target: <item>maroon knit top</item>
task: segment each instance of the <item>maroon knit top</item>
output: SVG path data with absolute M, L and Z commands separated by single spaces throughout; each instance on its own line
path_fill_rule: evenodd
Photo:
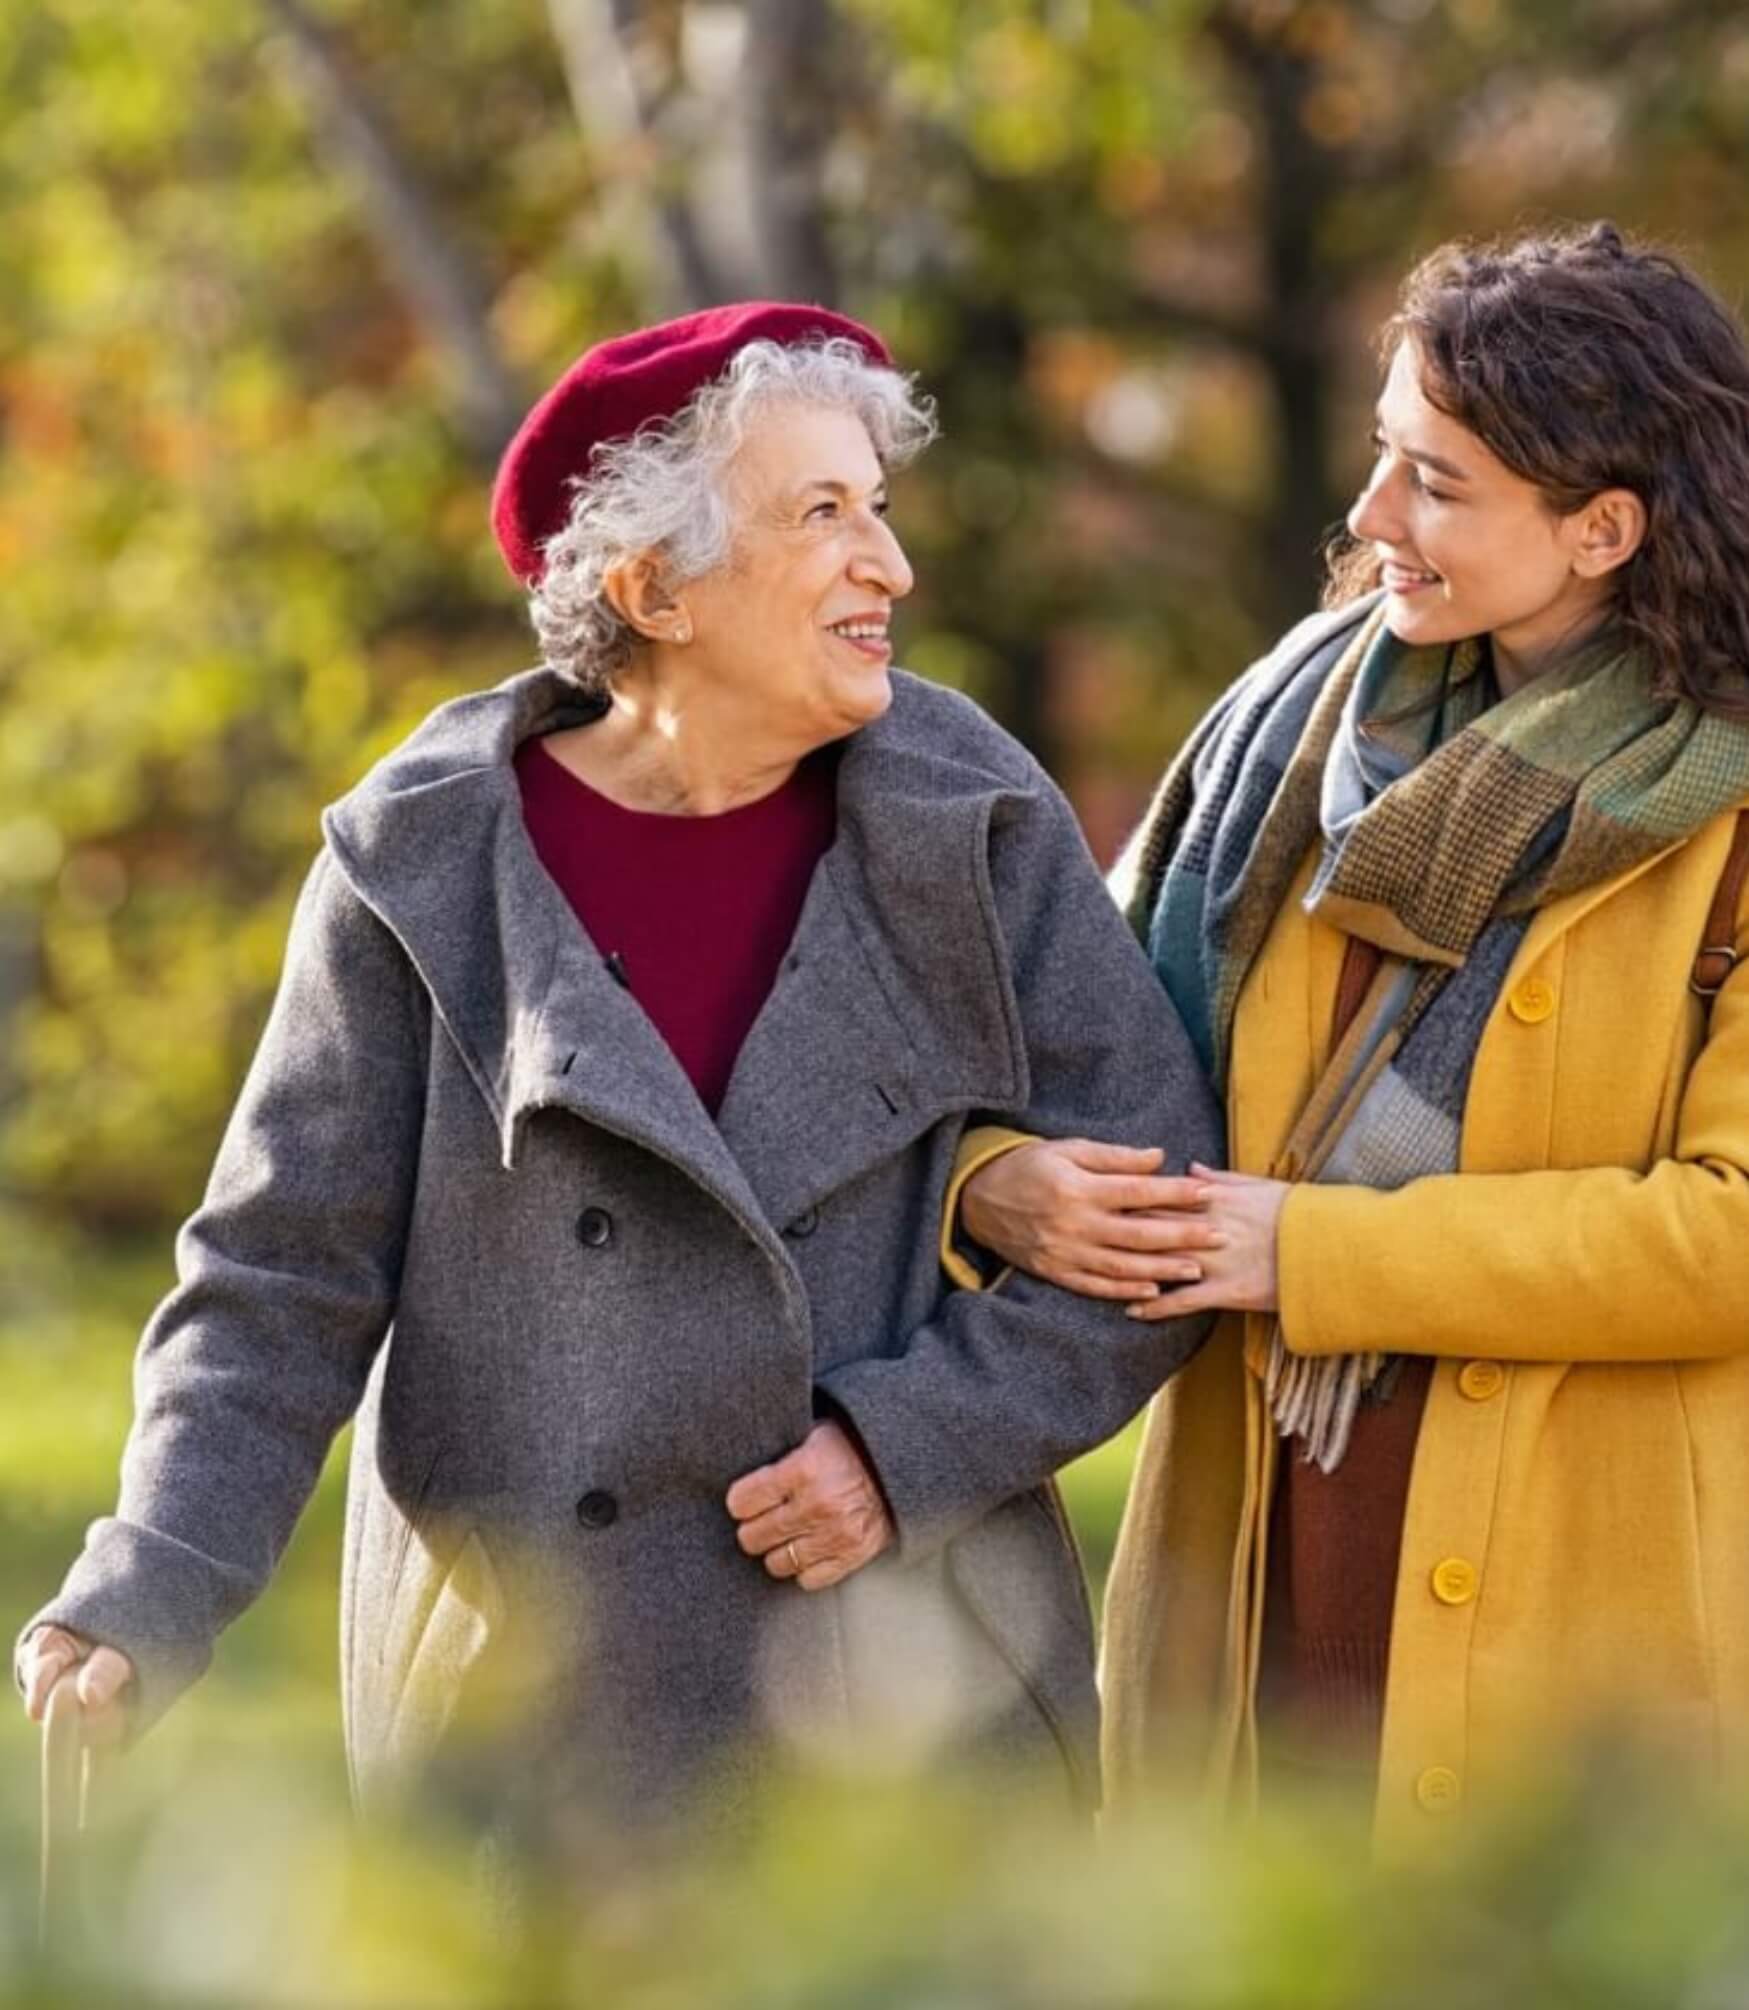
M 796 927 L 814 870 L 835 835 L 837 747 L 829 747 L 803 761 L 783 787 L 755 802 L 711 816 L 674 815 L 625 809 L 584 783 L 535 738 L 519 747 L 515 761 L 525 819 L 538 859 L 561 889 L 591 939 L 664 1037 L 713 1117 L 721 1104 L 736 1057 L 769 992 Z

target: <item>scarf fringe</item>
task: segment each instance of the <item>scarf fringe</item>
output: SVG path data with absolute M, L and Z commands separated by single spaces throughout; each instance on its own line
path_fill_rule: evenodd
M 1280 1436 L 1300 1441 L 1304 1457 L 1327 1475 L 1335 1470 L 1345 1456 L 1359 1407 L 1382 1373 L 1390 1357 L 1383 1353 L 1313 1357 L 1295 1355 L 1287 1349 L 1279 1326 L 1273 1334 L 1264 1379 L 1265 1395 Z

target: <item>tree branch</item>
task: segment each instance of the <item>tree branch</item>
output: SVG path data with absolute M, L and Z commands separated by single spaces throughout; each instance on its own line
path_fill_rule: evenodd
M 654 163 L 650 199 L 654 215 L 668 247 L 683 305 L 698 309 L 731 298 L 737 290 L 708 249 L 691 204 L 668 154 L 672 111 L 683 91 L 677 35 L 683 4 L 658 11 L 645 0 L 605 0 L 609 42 L 617 49 L 625 82 L 624 98 L 632 114 L 631 136 L 644 143 Z M 580 0 L 554 0 L 552 15 L 562 39 L 580 34 Z
M 1740 0 L 1674 0 L 1655 16 L 1619 19 L 1610 25 L 1587 20 L 1584 34 L 1551 39 L 1545 49 L 1521 55 L 1514 68 L 1525 83 L 1545 82 L 1557 76 L 1614 81 L 1641 56 L 1666 50 L 1673 37 L 1735 25 L 1742 19 Z M 1437 164 L 1440 148 L 1470 109 L 1476 89 L 1501 82 L 1503 68 L 1496 59 L 1478 63 L 1442 100 L 1443 117 L 1434 125 L 1403 133 L 1392 142 L 1365 147 L 1364 164 L 1368 178 L 1380 184 L 1396 184 L 1430 174 Z
M 263 0 L 267 11 L 286 35 L 294 57 L 294 67 L 334 153 L 354 177 L 379 250 L 426 333 L 447 358 L 455 375 L 458 422 L 472 449 L 483 458 L 494 458 L 521 420 L 524 400 L 490 328 L 484 280 L 446 225 L 377 102 L 370 95 L 331 34 L 306 11 L 301 0 Z
M 1599 24 L 1587 19 L 1584 38 L 1575 38 L 1572 51 L 1582 56 L 1584 71 L 1615 71 L 1632 58 L 1667 41 L 1672 34 L 1741 24 L 1743 17 L 1740 0 L 1672 0 L 1656 17 L 1622 18 L 1611 24 Z

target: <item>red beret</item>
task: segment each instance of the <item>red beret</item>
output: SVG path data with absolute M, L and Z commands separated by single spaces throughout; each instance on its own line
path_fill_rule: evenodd
M 513 575 L 526 585 L 535 582 L 543 567 L 542 545 L 566 524 L 571 501 L 571 479 L 586 473 L 593 450 L 605 442 L 631 435 L 644 422 L 677 414 L 696 391 L 720 375 L 738 351 L 761 338 L 788 345 L 816 336 L 843 337 L 857 343 L 877 365 L 891 366 L 891 354 L 879 337 L 856 321 L 819 307 L 755 301 L 706 310 L 599 343 L 583 354 L 530 412 L 501 458 L 492 499 L 492 523 L 500 548 Z

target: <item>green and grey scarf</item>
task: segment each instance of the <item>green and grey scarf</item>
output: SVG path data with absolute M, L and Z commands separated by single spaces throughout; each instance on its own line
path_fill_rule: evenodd
M 1306 907 L 1382 952 L 1377 971 L 1296 1128 L 1293 1176 L 1385 1188 L 1457 1168 L 1464 1103 L 1480 1037 L 1532 914 L 1544 904 L 1621 873 L 1684 838 L 1749 792 L 1749 726 L 1705 713 L 1688 701 L 1653 696 L 1641 657 L 1612 629 L 1509 697 L 1499 698 L 1483 642 L 1411 648 L 1392 637 L 1376 599 L 1301 626 L 1225 695 L 1175 761 L 1114 880 L 1121 899 L 1222 1094 L 1239 990 L 1309 849 L 1320 847 Z M 1294 1356 L 1276 1330 L 1266 1383 L 1277 1426 L 1327 1471 L 1341 1462 L 1360 1400 L 1383 1387 L 1389 1356 Z

